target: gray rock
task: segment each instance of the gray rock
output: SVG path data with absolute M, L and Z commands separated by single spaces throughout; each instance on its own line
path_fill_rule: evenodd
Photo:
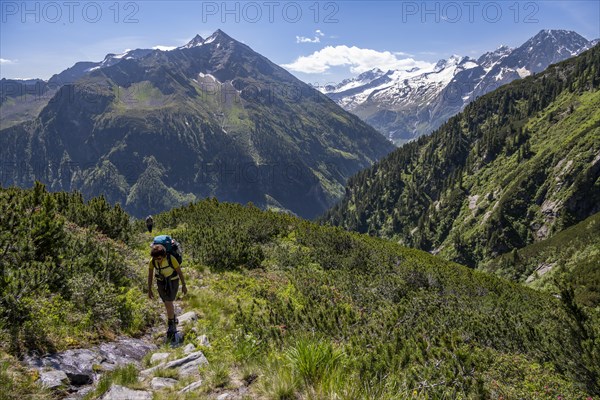
M 192 362 L 199 360 L 207 364 L 209 364 L 204 355 L 201 351 L 197 351 L 188 355 L 185 357 L 169 362 L 164 366 L 167 368 L 178 368 L 182 366 L 186 365 Z
M 208 364 L 207 360 L 202 354 L 202 357 L 196 359 L 184 365 L 179 368 L 179 375 L 183 377 L 194 375 L 199 375 L 199 367 Z
M 220 395 L 217 398 L 217 400 L 224 400 L 232 398 L 232 395 L 228 393 L 224 393 Z
M 177 317 L 180 324 L 183 325 L 187 323 L 194 322 L 198 319 L 198 317 L 196 313 L 192 311 L 185 313 L 178 317 Z
M 63 400 L 79 400 L 83 399 L 86 395 L 94 390 L 94 387 L 90 385 L 91 386 L 85 386 L 83 387 L 79 390 L 73 393 L 72 393 L 67 397 Z
M 194 391 L 199 388 L 202 385 L 203 381 L 201 380 L 199 380 L 185 387 L 178 392 L 181 394 Z
M 209 347 L 211 346 L 207 336 L 205 335 L 201 335 L 199 339 L 200 345 L 207 347 Z
M 110 389 L 102 398 L 102 400 L 152 400 L 153 396 L 151 392 L 145 391 L 136 390 L 132 390 L 122 386 L 117 385 L 113 385 Z
M 170 353 L 154 353 L 151 358 L 149 362 L 153 365 L 164 361 L 170 356 Z
M 40 373 L 40 379 L 43 386 L 50 389 L 59 388 L 62 386 L 67 386 L 69 383 L 69 379 L 64 371 L 56 370 L 44 372 Z
M 178 381 L 174 379 L 168 378 L 154 377 L 151 382 L 151 386 L 153 390 L 159 390 L 165 388 L 171 388 L 175 386 L 178 382 Z
M 156 346 L 142 339 L 122 338 L 115 342 L 106 343 L 87 349 L 73 349 L 43 357 L 25 357 L 24 362 L 31 367 L 36 368 L 41 371 L 47 368 L 63 371 L 68 377 L 72 385 L 79 386 L 92 383 L 96 374 L 95 370 L 99 366 L 104 370 L 111 370 L 118 366 L 133 363 L 137 365 L 147 352 L 156 349 Z
M 95 372 L 93 369 L 94 365 L 99 365 L 102 361 L 102 357 L 96 352 L 90 349 L 74 349 L 40 358 L 34 358 L 26 359 L 25 362 L 31 366 L 36 367 L 40 369 L 49 368 L 62 371 L 68 376 L 71 384 L 78 386 L 92 383 Z
M 198 366 L 208 364 L 207 359 L 201 351 L 197 351 L 179 359 L 168 362 L 164 362 L 158 365 L 140 372 L 140 376 L 147 376 L 153 373 L 157 370 L 162 369 L 167 369 L 180 368 L 180 373 L 184 376 L 189 375 L 194 373 L 194 370 L 197 371 Z
M 188 355 L 194 352 L 196 349 L 194 345 L 190 343 L 191 344 L 186 345 L 183 349 L 183 353 L 187 355 Z
M 104 343 L 98 346 L 98 353 L 103 357 L 103 362 L 110 363 L 117 365 L 125 365 L 136 361 L 140 361 L 148 352 L 157 349 L 155 345 L 138 339 L 122 338 L 116 342 Z

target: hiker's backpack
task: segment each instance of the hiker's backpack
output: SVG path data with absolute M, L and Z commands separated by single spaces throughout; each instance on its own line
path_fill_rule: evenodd
M 154 238 L 152 245 L 159 244 L 166 248 L 167 256 L 172 255 L 178 262 L 180 266 L 182 262 L 182 252 L 180 244 L 169 236 L 167 235 L 159 235 Z

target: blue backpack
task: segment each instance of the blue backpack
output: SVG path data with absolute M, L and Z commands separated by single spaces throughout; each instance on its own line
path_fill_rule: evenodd
M 180 244 L 169 236 L 167 235 L 160 235 L 155 237 L 154 237 L 152 245 L 161 244 L 166 250 L 167 254 L 167 258 L 170 264 L 169 256 L 173 256 L 178 262 L 180 266 L 182 262 L 182 253 Z

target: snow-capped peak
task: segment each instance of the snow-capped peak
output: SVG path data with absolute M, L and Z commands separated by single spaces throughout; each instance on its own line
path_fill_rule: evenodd
M 181 48 L 190 48 L 199 46 L 203 45 L 204 41 L 204 40 L 198 33 L 196 36 L 185 45 L 180 47 Z
M 220 42 L 233 40 L 226 33 L 219 29 L 218 28 L 215 32 L 204 41 L 204 44 L 208 44 L 216 41 Z
M 197 47 L 215 42 L 215 41 L 220 42 L 229 40 L 233 40 L 221 30 L 217 29 L 213 34 L 208 37 L 209 38 L 204 39 L 198 34 L 190 41 L 186 44 L 182 46 L 178 47 L 178 49 L 187 49 Z
M 343 79 L 340 83 L 334 85 L 330 84 L 322 86 L 317 86 L 318 90 L 324 93 L 335 93 L 342 92 L 362 86 L 371 82 L 389 73 L 389 70 L 387 73 L 378 68 L 376 68 L 363 72 L 354 78 Z
M 495 64 L 499 62 L 504 58 L 508 56 L 514 49 L 509 47 L 505 45 L 499 47 L 494 51 L 488 52 L 479 57 L 477 61 L 478 64 L 488 72 Z
M 369 81 L 377 78 L 385 74 L 385 72 L 378 68 L 374 68 L 374 69 L 359 74 L 356 80 L 363 81 Z
M 452 55 L 450 58 L 446 59 L 442 59 L 437 62 L 434 68 L 434 72 L 439 72 L 446 68 L 458 65 L 461 61 L 462 57 L 458 55 Z
M 368 121 L 385 135 L 401 142 L 429 133 L 452 115 L 458 112 L 472 100 L 494 89 L 515 79 L 524 78 L 545 69 L 549 65 L 573 56 L 593 46 L 596 42 L 591 42 L 574 32 L 558 30 L 543 30 L 520 46 L 514 49 L 504 45 L 482 55 L 477 59 L 453 55 L 446 59 L 442 59 L 430 67 L 419 69 L 390 71 L 384 74 L 379 70 L 368 71 L 353 79 L 346 80 L 339 85 L 329 85 L 322 91 L 338 104 Z
M 138 52 L 140 49 L 135 50 L 127 49 L 122 53 L 118 54 L 110 53 L 106 55 L 103 61 L 99 64 L 97 68 L 92 68 L 94 69 L 112 66 L 112 65 L 116 64 L 123 59 L 127 59 L 134 58 L 134 54 Z

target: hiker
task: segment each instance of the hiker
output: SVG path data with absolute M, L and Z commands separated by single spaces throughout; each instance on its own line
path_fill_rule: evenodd
M 148 215 L 145 220 L 147 228 L 149 233 L 152 233 L 153 225 L 153 219 L 151 215 Z
M 149 299 L 153 299 L 152 284 L 154 274 L 156 275 L 158 292 L 165 306 L 168 320 L 167 340 L 171 341 L 175 340 L 177 329 L 177 320 L 175 316 L 174 306 L 173 302 L 176 298 L 179 286 L 179 281 L 181 281 L 182 291 L 185 295 L 187 291 L 185 280 L 178 261 L 174 256 L 168 255 L 164 246 L 159 244 L 152 245 L 150 254 L 152 258 L 149 263 L 148 280 L 148 295 Z

